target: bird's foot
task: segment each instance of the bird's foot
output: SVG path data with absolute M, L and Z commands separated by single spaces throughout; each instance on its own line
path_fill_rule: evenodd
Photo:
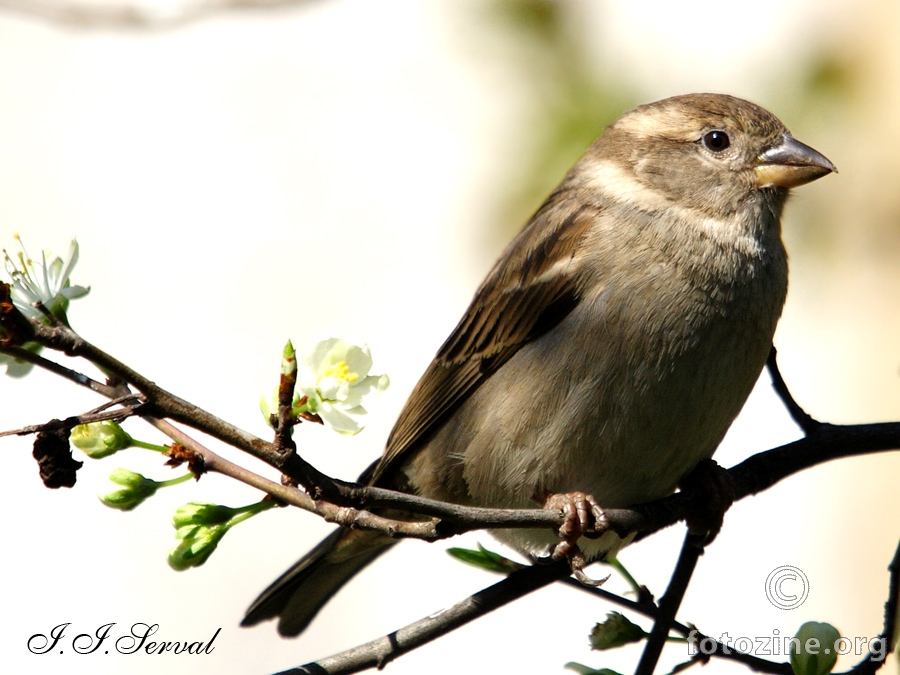
M 725 513 L 733 503 L 735 494 L 733 479 L 726 469 L 717 464 L 714 460 L 708 459 L 700 462 L 678 485 L 682 491 L 696 491 L 697 495 L 692 511 L 686 519 L 689 532 L 699 546 L 706 546 L 714 540 L 722 526 Z
M 577 542 L 580 537 L 584 536 L 591 539 L 599 538 L 610 528 L 604 512 L 591 495 L 582 492 L 560 493 L 546 492 L 534 498 L 545 509 L 562 511 L 564 519 L 558 531 L 561 541 L 552 549 L 551 558 L 555 560 L 566 558 L 575 577 L 582 583 L 592 586 L 598 586 L 605 582 L 608 577 L 598 580 L 588 577 L 584 571 L 587 561 L 585 556 Z

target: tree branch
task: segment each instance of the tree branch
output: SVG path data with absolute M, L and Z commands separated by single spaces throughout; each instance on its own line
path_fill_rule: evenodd
M 675 622 L 676 615 L 700 556 L 703 552 L 703 546 L 699 545 L 692 534 L 687 532 L 676 567 L 666 592 L 659 602 L 659 609 L 636 671 L 636 675 L 652 675 L 655 669 L 669 635 L 670 630 Z
M 25 361 L 76 383 L 109 398 L 114 398 L 121 393 L 116 387 L 101 383 L 87 376 L 25 349 L 17 346 L 0 347 L 0 352 L 18 360 Z
M 870 655 L 844 675 L 871 675 L 878 671 L 884 664 L 888 655 L 893 652 L 897 645 L 900 616 L 897 615 L 900 610 L 900 542 L 894 556 L 888 568 L 890 572 L 889 590 L 888 597 L 885 603 L 885 614 L 882 634 L 876 639 L 880 641 L 881 649 L 873 650 L 870 643 Z
M 372 667 L 381 668 L 394 659 L 504 605 L 552 583 L 568 576 L 570 572 L 565 559 L 548 564 L 526 567 L 510 575 L 501 581 L 471 596 L 447 609 L 420 620 L 381 638 L 347 651 L 276 674 L 278 675 L 335 675 L 358 672 Z
M 148 415 L 170 418 L 183 423 L 248 453 L 269 464 L 307 488 L 312 495 L 318 492 L 327 498 L 340 497 L 341 489 L 339 484 L 317 470 L 293 452 L 280 453 L 275 445 L 248 433 L 167 391 L 126 365 L 82 338 L 66 325 L 46 326 L 38 322 L 32 322 L 35 331 L 33 339 L 43 346 L 84 358 L 103 370 L 112 373 L 144 394 L 148 401 Z
M 823 425 L 807 413 L 803 409 L 795 400 L 788 389 L 777 363 L 777 349 L 772 345 L 766 364 L 770 374 L 775 391 L 782 400 L 792 418 L 804 432 L 807 436 L 815 432 Z
M 248 483 L 281 500 L 311 511 L 340 524 L 377 529 L 393 536 L 414 536 L 429 540 L 440 539 L 476 529 L 502 527 L 558 527 L 561 523 L 561 513 L 539 509 L 519 510 L 478 508 L 440 502 L 381 488 L 353 484 L 331 478 L 318 471 L 295 453 L 279 453 L 275 445 L 248 433 L 175 396 L 83 339 L 66 326 L 47 327 L 35 322 L 35 339 L 45 346 L 82 357 L 131 384 L 146 396 L 148 403 L 139 410 L 144 417 L 166 417 L 179 421 L 261 459 L 304 486 L 308 492 L 289 493 L 287 487 L 252 474 L 244 477 Z M 735 480 L 735 501 L 763 491 L 792 474 L 834 459 L 900 448 L 900 422 L 863 425 L 818 425 L 811 434 L 795 442 L 754 455 L 728 471 Z M 653 502 L 626 509 L 608 509 L 606 513 L 610 528 L 622 537 L 636 533 L 638 540 L 683 519 L 694 510 L 701 495 L 686 491 Z M 440 522 L 427 525 L 374 517 L 368 509 L 401 509 L 415 516 L 439 518 Z M 209 455 L 212 467 L 240 480 L 243 475 L 237 466 Z M 314 509 L 308 508 L 311 497 L 317 505 Z

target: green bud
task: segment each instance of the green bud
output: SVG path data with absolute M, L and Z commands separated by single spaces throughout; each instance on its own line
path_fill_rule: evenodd
M 120 468 L 113 471 L 109 478 L 111 482 L 121 485 L 123 488 L 98 497 L 106 506 L 125 511 L 132 510 L 154 494 L 161 483 L 146 478 L 140 474 Z
M 283 356 L 281 370 L 282 375 L 291 375 L 297 372 L 297 363 L 296 354 L 290 339 L 286 344 L 283 350 Z
M 803 624 L 791 642 L 790 651 L 790 658 L 791 666 L 795 675 L 825 675 L 833 669 L 837 659 L 837 644 L 841 637 L 836 628 L 827 623 L 808 622 Z
M 643 640 L 649 635 L 639 626 L 635 624 L 619 612 L 610 612 L 604 622 L 596 624 L 590 635 L 590 643 L 593 650 L 607 650 Z
M 189 503 L 179 507 L 173 517 L 173 524 L 176 529 L 175 537 L 180 542 L 169 552 L 168 561 L 173 569 L 180 571 L 203 564 L 213 552 L 224 535 L 232 527 L 243 521 L 278 505 L 274 500 L 262 500 L 246 506 L 237 508 L 205 503 Z
M 191 567 L 201 566 L 215 550 L 219 542 L 228 530 L 228 526 L 224 524 L 209 527 L 190 525 L 179 529 L 176 533 L 176 538 L 182 540 L 168 553 L 168 563 L 175 571 L 183 571 Z
M 226 506 L 206 503 L 198 503 L 192 502 L 183 505 L 176 510 L 172 520 L 174 527 L 179 530 L 184 527 L 194 525 L 207 527 L 224 524 L 240 511 Z
M 132 439 L 119 424 L 110 420 L 74 426 L 70 434 L 70 441 L 92 459 L 100 459 L 132 445 Z

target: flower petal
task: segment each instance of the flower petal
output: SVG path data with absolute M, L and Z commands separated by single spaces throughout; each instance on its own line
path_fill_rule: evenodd
M 349 345 L 343 358 L 347 365 L 350 372 L 355 373 L 360 379 L 367 376 L 371 368 L 373 363 L 370 351 L 367 345 L 358 346 L 354 345 Z
M 318 411 L 319 415 L 326 424 L 339 433 L 347 435 L 354 435 L 360 432 L 364 427 L 345 412 L 339 409 L 327 402 L 323 402 Z

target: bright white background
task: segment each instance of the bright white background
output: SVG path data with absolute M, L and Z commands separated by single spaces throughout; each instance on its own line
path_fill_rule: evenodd
M 370 428 L 350 441 L 318 428 L 303 428 L 297 437 L 304 456 L 325 471 L 350 479 L 377 455 L 405 396 L 461 313 L 503 243 L 492 235 L 493 194 L 509 189 L 507 171 L 527 148 L 528 99 L 521 79 L 500 56 L 508 39 L 478 2 L 323 0 L 280 11 L 226 14 L 171 30 L 76 30 L 0 13 L 0 245 L 12 251 L 17 231 L 35 255 L 44 246 L 62 253 L 76 235 L 83 253 L 73 281 L 93 288 L 69 313 L 81 334 L 179 395 L 257 434 L 266 435 L 256 400 L 274 386 L 284 340 L 303 346 L 323 331 L 367 341 L 394 385 L 375 405 Z M 112 488 L 105 476 L 119 465 L 162 479 L 172 474 L 136 449 L 102 462 L 87 461 L 75 489 L 48 492 L 39 483 L 28 439 L 2 439 L 0 483 L 4 565 L 0 581 L 0 670 L 37 673 L 268 673 L 304 663 L 392 631 L 495 581 L 451 561 L 438 545 L 400 545 L 350 584 L 299 640 L 281 641 L 270 623 L 247 631 L 236 624 L 259 591 L 329 529 L 310 515 L 284 508 L 230 532 L 206 566 L 179 574 L 164 559 L 174 540 L 169 518 L 177 506 L 192 499 L 238 505 L 258 499 L 254 491 L 217 476 L 166 490 L 131 514 L 110 511 L 93 496 Z M 695 90 L 725 91 L 757 100 L 794 128 L 789 91 L 770 93 L 775 74 L 797 65 L 827 41 L 843 46 L 871 77 L 860 83 L 847 116 L 797 134 L 833 159 L 842 172 L 801 190 L 795 200 L 807 206 L 821 200 L 845 222 L 824 253 L 786 228 L 792 259 L 791 292 L 777 339 L 784 373 L 800 402 L 819 418 L 846 423 L 900 419 L 897 213 L 889 203 L 877 216 L 887 229 L 883 241 L 860 235 L 857 206 L 868 186 L 895 193 L 900 17 L 887 3 L 766 1 L 734 14 L 719 3 L 575 3 L 570 13 L 600 58 L 615 62 L 644 101 Z M 704 556 L 679 616 L 715 636 L 791 635 L 806 620 L 830 621 L 847 637 L 872 637 L 880 631 L 888 564 L 900 533 L 897 456 L 849 460 L 810 471 L 733 508 L 716 543 Z M 610 608 L 565 588 L 553 588 L 527 598 L 388 666 L 391 673 L 560 672 L 569 659 L 628 672 L 638 658 L 636 649 L 590 654 L 586 633 Z M 116 637 L 135 622 L 159 623 L 159 640 L 206 640 L 221 627 L 211 656 L 74 654 L 66 640 L 63 654 L 31 655 L 26 640 L 69 621 L 68 638 L 114 621 Z M 83 390 L 38 373 L 20 381 L 0 379 L 0 427 L 6 429 L 82 412 L 101 402 Z M 728 467 L 753 452 L 798 436 L 763 380 L 716 458 Z M 683 531 L 674 529 L 624 552 L 623 562 L 658 595 L 664 590 Z M 785 563 L 804 569 L 811 585 L 808 602 L 790 613 L 773 608 L 762 591 L 768 572 Z M 664 661 L 670 665 L 687 658 L 684 647 L 670 647 Z M 155 436 L 136 422 L 128 429 L 150 440 Z M 452 544 L 493 543 L 482 534 Z M 236 452 L 228 455 L 273 475 Z

